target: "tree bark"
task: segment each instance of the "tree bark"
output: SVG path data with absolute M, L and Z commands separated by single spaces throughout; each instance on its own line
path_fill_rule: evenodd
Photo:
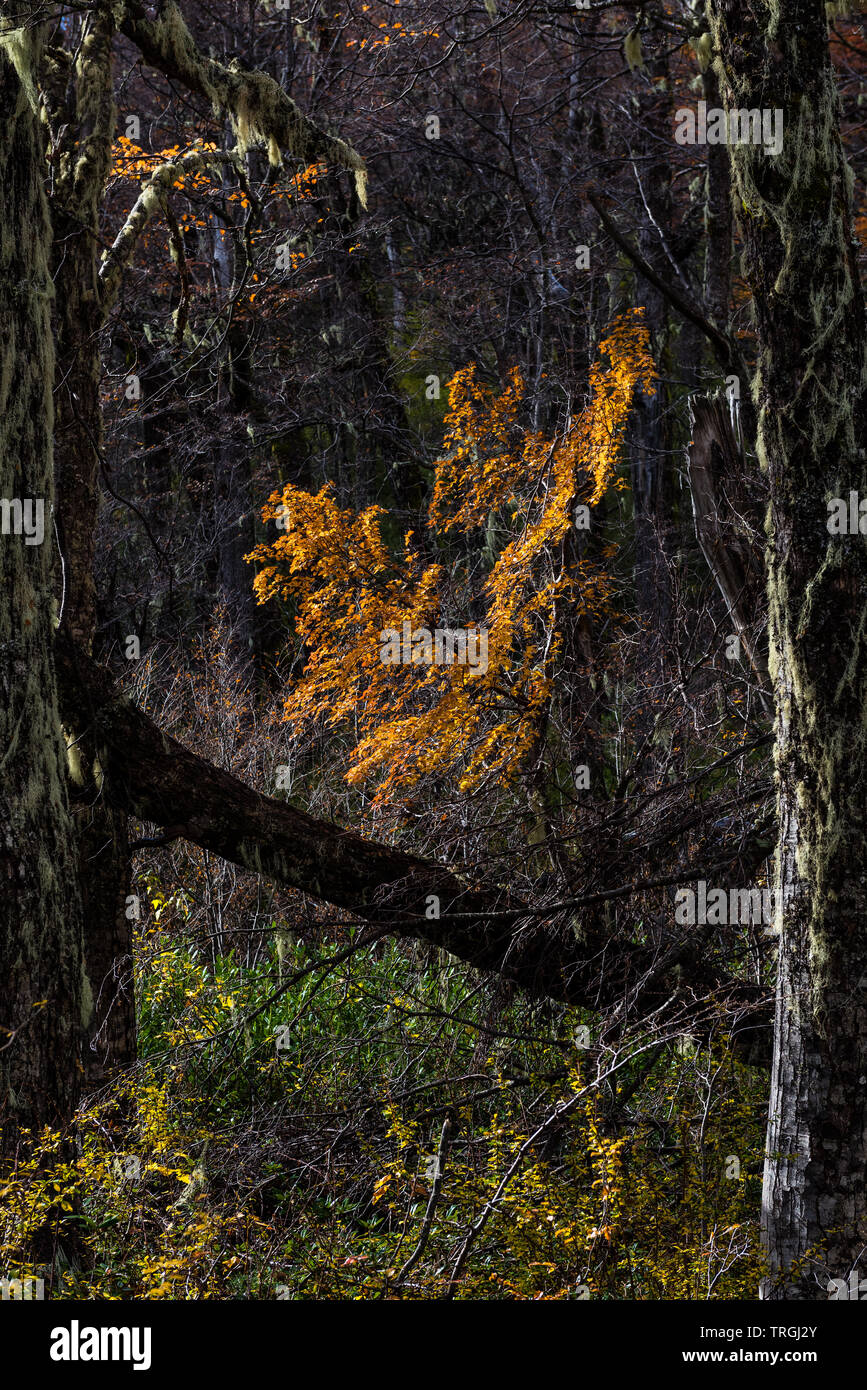
M 220 416 L 225 422 L 225 438 L 216 445 L 214 464 L 214 507 L 213 524 L 217 540 L 217 586 L 228 615 L 228 636 L 233 664 L 250 677 L 258 677 L 264 644 L 262 608 L 257 604 L 246 559 L 256 543 L 250 449 L 239 442 L 245 414 L 253 404 L 254 367 L 250 328 L 233 317 L 226 331 L 223 356 L 220 361 L 217 403 Z M 213 243 L 214 278 L 222 293 L 229 298 L 235 288 L 237 272 L 234 241 L 227 231 L 221 238 L 214 227 Z M 232 191 L 227 169 L 223 171 L 224 194 Z
M 750 143 L 730 147 L 745 272 L 754 300 L 759 352 L 755 394 L 759 411 L 758 452 L 770 482 L 769 552 L 770 670 L 775 692 L 779 830 L 776 886 L 782 902 L 776 1032 L 763 1203 L 763 1228 L 770 1270 L 763 1297 L 825 1300 L 829 1283 L 867 1265 L 867 839 L 865 822 L 867 554 L 862 537 L 829 535 L 827 501 L 855 490 L 865 496 L 865 332 L 852 223 L 851 177 L 841 145 L 838 102 L 823 7 L 814 0 L 783 0 L 767 8 L 757 0 L 708 0 L 716 67 L 726 107 L 784 111 L 782 152 L 777 157 Z
M 671 638 L 672 595 L 665 541 L 671 522 L 671 444 L 670 411 L 666 411 L 666 386 L 661 378 L 653 395 L 637 392 L 629 436 L 635 543 L 634 583 L 637 614 L 648 635 L 644 675 L 649 691 L 658 686 Z M 671 225 L 671 168 L 666 149 L 669 121 L 669 69 L 666 40 L 655 35 L 651 52 L 646 59 L 647 71 L 638 78 L 636 147 L 633 164 L 638 190 L 639 253 L 663 278 L 674 274 L 662 239 Z M 653 359 L 664 376 L 663 360 L 668 348 L 667 300 L 656 285 L 636 275 L 636 303 L 644 306 Z M 650 708 L 641 712 L 638 726 L 643 736 L 654 719 Z
M 115 121 L 112 73 L 113 12 L 110 4 L 102 3 L 93 10 L 71 76 L 58 94 L 69 124 L 52 200 L 53 272 L 56 295 L 56 424 L 55 463 L 58 527 L 62 564 L 55 582 L 61 603 L 61 628 L 86 650 L 92 650 L 96 624 L 94 556 L 100 497 L 99 473 L 103 450 L 100 339 L 104 316 L 99 278 L 99 218 L 101 201 L 109 169 Z M 107 803 L 102 794 L 102 777 L 92 740 L 82 724 L 69 724 L 64 733 L 75 754 L 70 760 L 70 788 L 79 857 L 79 881 L 84 910 L 86 966 L 95 1001 L 84 1052 L 85 1078 L 93 1086 L 105 1079 L 106 1067 L 128 1067 L 136 1056 L 136 1020 L 132 982 L 132 927 L 125 911 L 131 876 L 125 815 Z
M 30 100 L 40 43 L 39 30 L 21 30 L 8 50 L 0 37 L 0 301 L 0 497 L 43 502 L 44 540 L 31 546 L 25 534 L 0 534 L 0 776 L 0 979 L 3 983 L 0 1026 L 0 1154 L 13 1153 L 20 1128 L 63 1127 L 74 1113 L 80 1081 L 80 1031 L 90 1012 L 90 995 L 82 959 L 82 922 L 73 827 L 66 796 L 66 755 L 58 711 L 53 653 L 52 564 L 53 551 L 52 400 L 54 357 L 51 327 L 50 224 L 42 183 L 44 153 L 41 128 Z

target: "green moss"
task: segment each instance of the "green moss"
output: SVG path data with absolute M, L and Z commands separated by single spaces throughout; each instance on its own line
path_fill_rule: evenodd
M 0 20 L 0 45 L 13 65 L 20 81 L 23 93 L 34 111 L 38 112 L 39 106 L 34 77 L 41 45 L 37 36 L 37 31 L 31 28 L 18 28 L 8 27 L 8 21 Z
M 630 71 L 643 70 L 644 64 L 640 31 L 636 28 L 629 32 L 624 41 L 624 57 Z
M 208 72 L 179 8 L 174 0 L 167 0 L 154 24 L 154 32 L 159 46 L 174 62 L 181 69 L 189 65 L 197 69 L 205 93 L 212 103 L 216 115 L 219 111 L 221 104 L 219 92 L 208 76 Z
M 65 740 L 67 753 L 67 763 L 70 780 L 77 786 L 83 787 L 85 782 L 78 745 L 73 731 L 64 727 L 63 732 Z
M 82 965 L 81 976 L 81 997 L 80 1016 L 82 1029 L 88 1029 L 94 1014 L 94 1000 L 90 981 L 86 971 Z

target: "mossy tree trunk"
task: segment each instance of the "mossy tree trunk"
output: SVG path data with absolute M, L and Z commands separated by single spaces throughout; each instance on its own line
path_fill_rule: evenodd
M 97 627 L 94 555 L 100 493 L 99 474 L 103 448 L 100 339 L 105 314 L 99 280 L 100 241 L 99 214 L 110 162 L 115 120 L 112 73 L 113 12 L 110 3 L 95 5 L 71 70 L 53 76 L 50 56 L 41 73 L 59 149 L 52 202 L 53 272 L 56 294 L 56 399 L 55 462 L 58 531 L 64 566 L 56 578 L 62 601 L 62 630 L 91 652 Z M 92 735 L 86 719 L 65 729 L 75 755 L 70 759 L 70 794 L 76 826 L 85 927 L 85 959 L 95 1001 L 83 1057 L 87 1082 L 99 1085 L 108 1070 L 130 1066 L 136 1056 L 136 1021 L 132 982 L 132 922 L 125 916 L 131 876 L 126 817 L 106 801 Z
M 0 1150 L 5 1158 L 15 1150 L 19 1127 L 63 1126 L 73 1114 L 80 1080 L 79 1041 L 89 1010 L 89 993 L 82 960 L 82 913 L 78 890 L 74 833 L 66 795 L 66 754 L 58 711 L 53 652 L 52 557 L 54 549 L 52 455 L 52 388 L 54 359 L 50 318 L 52 287 L 49 271 L 50 225 L 42 184 L 44 157 L 41 128 L 29 99 L 39 40 L 38 30 L 31 30 L 7 48 L 0 42 L 0 373 L 0 498 L 44 503 L 44 540 L 29 545 L 25 534 L 0 534 L 0 979 L 3 985 L 0 1026 Z
M 814 0 L 707 0 L 717 71 L 726 107 L 784 111 L 783 146 L 776 158 L 755 145 L 730 146 L 736 209 L 743 239 L 743 266 L 754 300 L 759 353 L 755 392 L 759 413 L 758 448 L 770 487 L 769 536 L 770 663 L 775 693 L 779 827 L 777 887 L 783 898 L 775 1046 L 763 1206 L 763 1229 L 770 1266 L 765 1298 L 827 1299 L 828 1281 L 867 1267 L 867 842 L 865 831 L 867 726 L 865 722 L 867 559 L 863 537 L 829 535 L 827 499 L 867 493 L 864 452 L 865 390 L 864 318 L 852 224 L 851 178 L 841 146 L 838 103 L 826 32 L 825 7 Z

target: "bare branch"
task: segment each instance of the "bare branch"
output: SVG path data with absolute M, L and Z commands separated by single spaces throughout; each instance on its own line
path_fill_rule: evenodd
M 625 235 L 594 193 L 590 191 L 587 196 L 611 239 L 651 284 L 661 292 L 678 313 L 699 328 L 712 345 L 723 369 L 733 368 L 746 381 L 750 376 L 735 340 L 711 323 L 693 299 L 657 272 Z

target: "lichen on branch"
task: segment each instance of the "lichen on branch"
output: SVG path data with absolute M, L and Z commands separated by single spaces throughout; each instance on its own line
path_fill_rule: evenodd
M 357 194 L 362 206 L 366 206 L 367 167 L 359 154 L 343 140 L 324 131 L 311 121 L 273 78 L 261 71 L 243 69 L 235 59 L 228 66 L 201 53 L 175 0 L 164 0 L 155 19 L 150 21 L 138 0 L 125 0 L 121 31 L 136 44 L 147 62 L 168 77 L 173 78 L 209 100 L 216 115 L 228 117 L 237 136 L 239 153 L 243 154 L 252 144 L 265 143 L 272 166 L 281 149 L 306 163 L 321 161 L 353 172 Z

